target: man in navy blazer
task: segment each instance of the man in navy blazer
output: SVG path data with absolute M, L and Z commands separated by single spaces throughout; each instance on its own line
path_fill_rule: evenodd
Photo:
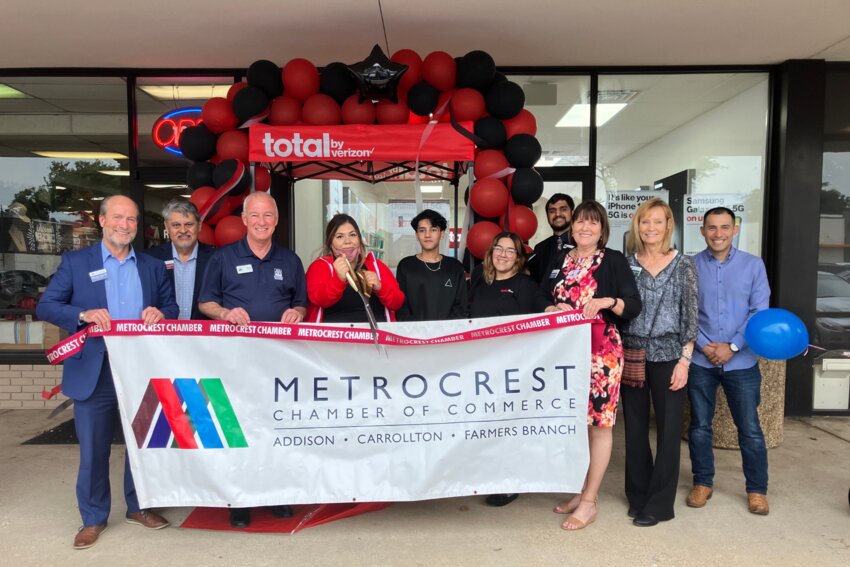
M 104 234 L 101 243 L 63 255 L 61 263 L 40 300 L 36 310 L 37 316 L 73 333 L 92 322 L 108 330 L 112 320 L 141 319 L 147 324 L 154 324 L 165 318 L 174 319 L 178 314 L 173 288 L 162 263 L 144 255 L 136 255 L 131 245 L 137 231 L 139 216 L 138 207 L 131 199 L 121 195 L 109 197 L 102 202 L 99 220 Z M 74 540 L 74 549 L 91 547 L 106 528 L 111 502 L 109 479 L 109 460 L 113 430 L 118 407 L 104 338 L 89 338 L 79 353 L 64 360 L 62 392 L 74 401 L 75 425 L 80 447 L 80 463 L 76 487 L 77 500 L 83 523 Z M 168 527 L 168 521 L 154 512 L 140 509 L 129 464 L 125 454 L 124 494 L 127 506 L 126 522 L 154 529 Z
M 195 205 L 188 201 L 172 200 L 163 208 L 163 216 L 170 241 L 144 251 L 146 253 L 164 262 L 165 267 L 175 289 L 176 299 L 180 309 L 179 319 L 209 319 L 198 309 L 198 300 L 203 275 L 209 259 L 215 251 L 214 247 L 198 242 L 201 225 L 200 215 Z

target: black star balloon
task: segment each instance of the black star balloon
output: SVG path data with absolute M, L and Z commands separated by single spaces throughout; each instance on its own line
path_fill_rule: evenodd
M 369 56 L 362 61 L 347 67 L 354 76 L 358 84 L 360 102 L 367 100 L 375 101 L 385 99 L 391 100 L 394 104 L 398 102 L 398 82 L 407 70 L 409 66 L 394 62 L 386 57 L 379 45 L 375 45 Z

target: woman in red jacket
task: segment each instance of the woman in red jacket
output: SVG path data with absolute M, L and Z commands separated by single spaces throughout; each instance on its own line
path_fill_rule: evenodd
M 310 265 L 306 275 L 309 304 L 306 320 L 310 322 L 367 322 L 368 318 L 362 302 L 356 291 L 350 286 L 346 276 L 350 275 L 369 298 L 369 303 L 377 321 L 395 321 L 395 313 L 403 304 L 405 297 L 390 269 L 371 253 L 367 254 L 358 225 L 350 215 L 338 214 L 331 219 L 326 229 L 324 247 L 325 256 L 318 258 Z

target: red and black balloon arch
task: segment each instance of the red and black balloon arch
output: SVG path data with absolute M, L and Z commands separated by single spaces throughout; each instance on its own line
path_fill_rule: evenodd
M 475 142 L 474 176 L 476 180 L 466 196 L 475 219 L 465 239 L 470 254 L 481 260 L 496 233 L 509 228 L 527 242 L 537 230 L 537 219 L 530 207 L 543 195 L 543 179 L 533 167 L 541 155 L 535 116 L 524 108 L 525 98 L 522 88 L 499 72 L 490 54 L 476 50 L 456 59 L 444 51 L 433 51 L 423 58 L 411 49 L 398 50 L 388 59 L 377 45 L 366 60 L 350 65 L 335 61 L 320 69 L 302 57 L 291 60 L 281 68 L 269 60 L 255 61 L 247 70 L 246 81 L 232 85 L 226 97 L 210 98 L 203 106 L 201 124 L 183 130 L 178 144 L 184 156 L 194 162 L 189 169 L 187 183 L 193 190 L 190 200 L 200 209 L 204 220 L 200 241 L 220 246 L 241 239 L 246 231 L 239 217 L 233 215 L 251 189 L 268 191 L 272 173 L 262 165 L 249 169 L 247 127 L 260 122 L 272 125 L 421 124 L 431 121 L 450 122 Z M 473 131 L 466 131 L 458 123 L 472 121 Z

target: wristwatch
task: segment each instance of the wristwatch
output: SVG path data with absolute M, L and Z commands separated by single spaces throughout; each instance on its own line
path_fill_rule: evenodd
M 740 350 L 738 346 L 734 343 L 730 342 L 729 345 L 730 348 L 732 352 L 736 353 Z
M 83 324 L 85 324 L 85 319 L 84 321 L 83 314 L 85 313 L 85 309 L 84 311 L 81 311 L 78 316 L 78 323 L 82 325 Z

